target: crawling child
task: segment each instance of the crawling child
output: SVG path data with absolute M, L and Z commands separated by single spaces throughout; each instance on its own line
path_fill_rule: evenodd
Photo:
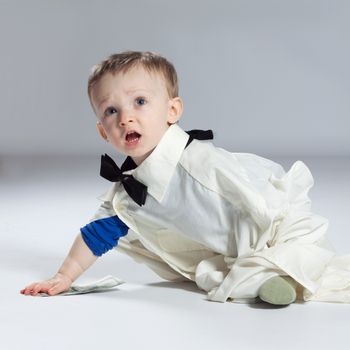
M 113 248 L 127 254 L 137 262 L 146 264 L 161 277 L 170 281 L 194 281 L 200 290 L 206 291 L 209 300 L 223 302 L 265 302 L 277 305 L 289 305 L 297 300 L 308 301 L 350 302 L 350 256 L 337 256 L 326 236 L 328 220 L 311 212 L 311 202 L 307 193 L 313 185 L 313 176 L 303 161 L 296 161 L 287 173 L 280 164 L 251 153 L 232 153 L 214 145 L 212 130 L 183 130 L 178 123 L 183 111 L 183 102 L 179 96 L 177 74 L 173 64 L 159 54 L 151 52 L 126 51 L 112 55 L 93 67 L 88 83 L 88 95 L 97 120 L 97 129 L 102 138 L 111 144 L 115 150 L 127 156 L 120 169 L 107 153 L 101 157 L 100 175 L 112 183 L 110 189 L 98 197 L 102 202 L 88 224 L 81 228 L 66 258 L 56 274 L 50 279 L 28 285 L 20 293 L 34 296 L 42 292 L 52 296 L 68 290 L 74 281 L 102 255 Z

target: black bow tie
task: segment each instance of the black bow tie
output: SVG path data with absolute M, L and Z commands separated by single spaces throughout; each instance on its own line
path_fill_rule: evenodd
M 129 174 L 123 174 L 121 169 L 115 163 L 112 158 L 106 154 L 101 156 L 101 162 L 100 175 L 109 181 L 114 182 L 121 181 L 126 191 L 129 195 L 135 202 L 141 206 L 145 203 L 147 192 L 147 186 L 140 182 L 131 175 Z
M 141 207 L 145 202 L 147 194 L 147 186 L 142 183 L 136 179 L 130 174 L 123 174 L 123 172 L 137 167 L 136 163 L 132 159 L 130 156 L 126 158 L 120 169 L 113 160 L 113 159 L 106 154 L 101 156 L 100 176 L 112 182 L 120 181 L 123 185 L 125 190 L 132 199 Z M 185 148 L 191 143 L 193 139 L 205 140 L 209 139 L 213 139 L 213 134 L 212 130 L 206 130 L 195 129 L 186 131 L 190 136 Z

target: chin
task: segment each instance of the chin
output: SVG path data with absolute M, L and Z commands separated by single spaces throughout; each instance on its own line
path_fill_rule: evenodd
M 134 163 L 138 163 L 135 161 L 138 161 L 140 163 L 144 160 L 152 153 L 153 149 L 145 153 L 139 154 L 130 154 L 130 157 L 136 162 Z

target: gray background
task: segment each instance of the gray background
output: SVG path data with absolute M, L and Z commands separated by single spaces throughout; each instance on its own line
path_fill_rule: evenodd
M 51 278 L 61 265 L 79 231 L 90 219 L 101 203 L 96 197 L 110 188 L 110 183 L 99 176 L 100 154 L 106 152 L 121 162 L 124 158 L 100 138 L 95 127 L 96 120 L 87 97 L 87 80 L 90 67 L 112 53 L 128 49 L 158 51 L 172 61 L 177 69 L 185 108 L 180 124 L 185 129 L 213 129 L 214 144 L 234 152 L 252 152 L 279 162 L 287 171 L 296 160 L 303 160 L 314 176 L 315 185 L 310 192 L 313 212 L 330 219 L 328 236 L 339 255 L 350 254 L 350 233 L 348 220 L 350 209 L 349 72 L 350 1 L 253 0 L 231 1 L 106 1 L 0 1 L 0 119 L 0 297 L 0 350 L 48 348 L 52 350 L 71 349 L 166 349 L 170 350 L 295 349 L 296 341 L 300 349 L 349 349 L 349 304 L 299 302 L 282 309 L 262 304 L 252 305 L 208 302 L 205 294 L 192 283 L 176 283 L 165 281 L 147 267 L 111 250 L 97 261 L 73 283 L 84 284 L 111 274 L 127 282 L 111 292 L 48 298 L 24 296 L 19 291 L 31 283 Z
M 215 144 L 235 152 L 251 152 L 263 155 L 350 155 L 349 131 L 350 53 L 350 1 L 283 1 L 279 0 L 257 1 L 160 1 L 110 1 L 1 1 L 0 15 L 0 40 L 1 44 L 0 85 L 1 107 L 0 154 L 78 154 L 95 155 L 110 149 L 97 133 L 94 114 L 89 104 L 86 91 L 87 80 L 90 67 L 112 53 L 128 49 L 158 51 L 173 62 L 178 72 L 180 83 L 180 93 L 184 101 L 184 111 L 180 124 L 184 129 L 197 128 L 211 128 L 214 132 Z

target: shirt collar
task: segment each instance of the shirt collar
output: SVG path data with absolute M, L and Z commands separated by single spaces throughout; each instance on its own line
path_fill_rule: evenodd
M 122 172 L 125 174 L 132 174 L 135 178 L 143 183 L 147 186 L 147 192 L 155 198 L 159 202 L 161 202 L 164 196 L 165 192 L 189 138 L 189 134 L 184 131 L 178 124 L 171 124 L 163 135 L 161 139 L 150 155 L 139 165 L 137 167 L 132 159 L 128 155 L 122 166 Z M 134 167 L 132 169 L 123 171 L 131 167 Z
M 130 156 L 127 157 L 121 166 L 121 171 L 125 174 L 132 174 L 135 178 L 143 183 L 147 186 L 147 192 L 155 198 L 159 202 L 161 202 L 177 165 L 181 157 L 183 151 L 189 139 L 189 134 L 185 131 L 176 123 L 171 125 L 170 125 L 163 135 L 161 139 L 150 155 L 139 165 L 137 166 Z

